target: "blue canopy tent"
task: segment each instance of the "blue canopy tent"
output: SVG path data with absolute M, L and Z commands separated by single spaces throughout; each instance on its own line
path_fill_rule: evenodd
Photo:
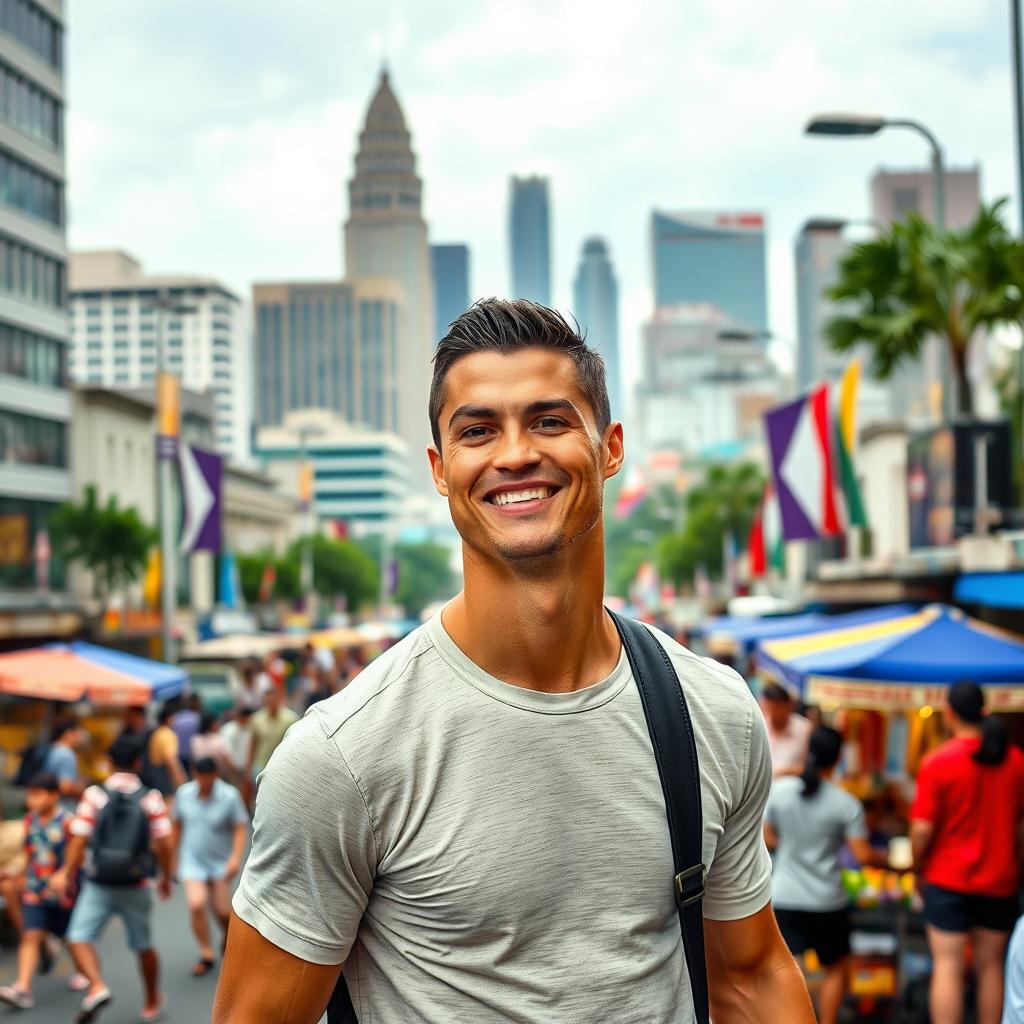
M 141 657 L 117 650 L 85 642 L 80 641 L 65 645 L 46 645 L 69 649 L 81 658 L 145 683 L 151 687 L 151 700 L 162 701 L 181 695 L 187 687 L 189 674 L 181 667 Z
M 880 710 L 906 710 L 942 704 L 948 685 L 969 678 L 986 688 L 991 709 L 997 711 L 1024 710 L 1024 642 L 946 605 L 931 605 L 921 610 L 806 636 L 764 640 L 757 648 L 758 665 L 764 672 L 799 689 L 808 703 Z

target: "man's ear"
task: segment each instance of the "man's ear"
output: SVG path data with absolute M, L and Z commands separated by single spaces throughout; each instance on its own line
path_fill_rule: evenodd
M 439 450 L 435 445 L 432 444 L 427 447 L 427 453 L 434 484 L 437 491 L 440 495 L 447 498 L 449 494 L 447 484 L 444 478 L 443 458 Z
M 604 455 L 603 478 L 607 481 L 621 470 L 624 460 L 624 447 L 623 428 L 621 422 L 612 422 L 606 430 L 602 446 Z

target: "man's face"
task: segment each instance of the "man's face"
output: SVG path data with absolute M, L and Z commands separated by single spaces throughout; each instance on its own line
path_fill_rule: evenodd
M 465 543 L 476 551 L 526 569 L 532 560 L 554 555 L 593 529 L 600 522 L 604 480 L 618 472 L 622 462 L 621 425 L 613 424 L 601 437 L 593 410 L 578 385 L 575 365 L 568 355 L 538 347 L 509 353 L 481 352 L 460 358 L 448 372 L 439 423 L 442 451 L 430 450 L 431 467 L 438 492 L 448 498 L 453 521 Z
M 788 701 L 772 700 L 765 700 L 763 704 L 765 716 L 773 731 L 779 732 L 785 729 L 789 722 L 792 711 L 792 706 Z
M 59 800 L 59 792 L 41 788 L 27 788 L 25 798 L 25 804 L 30 813 L 47 814 L 55 808 Z

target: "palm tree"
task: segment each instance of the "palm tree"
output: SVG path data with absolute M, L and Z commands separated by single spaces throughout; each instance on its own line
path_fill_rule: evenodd
M 1008 232 L 1000 216 L 1005 198 L 989 206 L 982 204 L 973 222 L 960 231 L 940 231 L 914 213 L 875 239 L 854 246 L 841 263 L 837 283 L 825 293 L 839 304 L 840 312 L 825 325 L 825 334 L 834 350 L 845 353 L 865 343 L 872 355 L 872 372 L 877 379 L 886 380 L 901 363 L 918 359 L 926 339 L 933 335 L 943 339 L 949 354 L 959 414 L 973 414 L 973 395 L 966 369 L 970 344 L 979 331 L 1024 320 L 1024 244 Z

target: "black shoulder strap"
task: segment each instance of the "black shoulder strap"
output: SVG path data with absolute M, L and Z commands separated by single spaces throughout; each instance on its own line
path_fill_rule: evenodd
M 694 734 L 689 712 L 677 674 L 665 650 L 644 625 L 610 612 L 621 637 L 640 695 L 654 751 L 663 790 L 673 852 L 675 876 L 674 889 L 693 1000 L 696 1024 L 709 1024 L 709 1010 L 702 909 L 705 869 L 702 859 L 703 822 L 699 771 Z

